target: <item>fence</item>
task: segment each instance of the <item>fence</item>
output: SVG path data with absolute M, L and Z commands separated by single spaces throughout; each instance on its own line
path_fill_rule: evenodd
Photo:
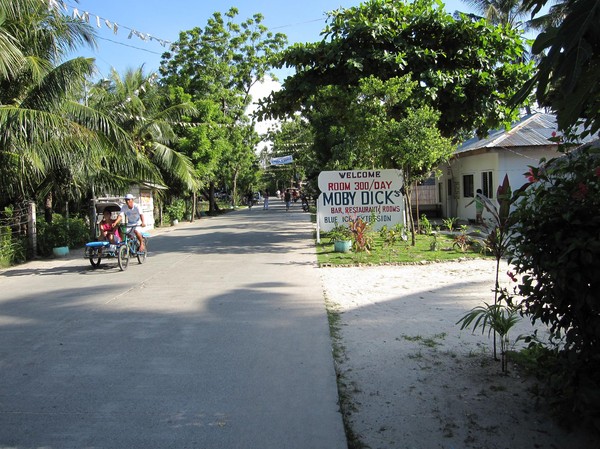
M 441 216 L 441 203 L 439 199 L 438 188 L 435 183 L 429 183 L 427 184 L 419 185 L 415 186 L 411 192 L 411 202 L 413 210 L 413 214 L 417 216 L 417 209 L 421 213 L 433 214 L 435 216 Z
M 35 203 L 31 202 L 15 205 L 0 212 L 0 265 L 9 265 L 15 262 L 23 261 L 29 258 L 33 258 L 37 256 L 37 248 L 35 224 L 36 222 L 36 212 Z

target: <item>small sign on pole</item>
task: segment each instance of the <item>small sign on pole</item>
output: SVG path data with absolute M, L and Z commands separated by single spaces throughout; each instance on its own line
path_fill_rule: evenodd
M 293 158 L 292 154 L 287 156 L 272 158 L 270 160 L 270 164 L 273 165 L 285 165 L 293 163 Z

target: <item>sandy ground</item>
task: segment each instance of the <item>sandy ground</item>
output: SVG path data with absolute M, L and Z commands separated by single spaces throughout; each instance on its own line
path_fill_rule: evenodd
M 462 330 L 455 323 L 473 307 L 493 301 L 494 260 L 469 261 L 406 266 L 335 268 L 320 268 L 328 305 L 340 312 L 339 343 L 344 351 L 342 357 L 338 357 L 338 368 L 345 392 L 353 405 L 348 411 L 351 429 L 365 447 L 373 449 L 409 448 L 414 449 L 458 448 L 507 449 L 599 449 L 598 438 L 582 432 L 568 432 L 557 425 L 537 403 L 530 393 L 531 381 L 523 379 L 514 366 L 509 366 L 510 373 L 502 376 L 500 363 L 492 359 L 492 339 L 478 331 Z M 511 342 L 520 334 L 531 334 L 532 327 L 528 320 L 522 320 L 511 334 Z M 508 283 L 507 267 L 503 265 L 502 276 Z

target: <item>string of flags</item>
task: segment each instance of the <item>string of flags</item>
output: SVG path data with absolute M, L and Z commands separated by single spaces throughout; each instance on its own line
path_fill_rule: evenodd
M 73 18 L 89 23 L 93 20 L 98 28 L 105 26 L 111 30 L 112 30 L 115 35 L 118 34 L 120 25 L 118 23 L 89 12 L 87 11 L 80 11 L 78 8 L 71 6 L 72 10 L 71 14 Z M 171 43 L 170 41 L 162 39 L 156 37 L 125 26 L 120 26 L 129 31 L 128 40 L 135 36 L 143 41 L 157 41 L 161 46 L 165 47 Z M 69 5 L 63 0 L 41 0 L 48 3 L 49 8 L 64 11 L 69 13 Z

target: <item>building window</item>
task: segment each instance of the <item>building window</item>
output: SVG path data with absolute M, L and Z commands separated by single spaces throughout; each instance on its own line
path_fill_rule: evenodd
M 474 197 L 474 176 L 472 175 L 464 175 L 463 178 L 463 197 L 467 198 L 471 198 Z
M 447 196 L 450 197 L 453 195 L 453 181 L 452 179 L 448 179 L 447 182 Z
M 488 172 L 483 172 L 482 175 L 482 187 L 483 195 L 488 198 L 493 198 L 493 183 L 492 172 L 490 171 Z

